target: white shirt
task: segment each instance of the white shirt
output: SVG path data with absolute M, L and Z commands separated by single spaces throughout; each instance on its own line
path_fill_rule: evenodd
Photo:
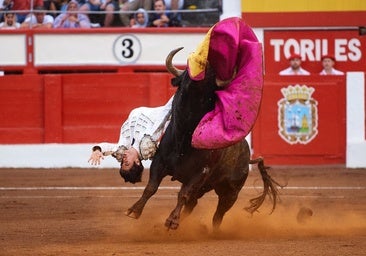
M 17 22 L 12 25 L 14 26 L 8 26 L 5 22 L 1 22 L 0 25 L 0 29 L 15 29 L 20 28 L 20 23 Z
M 327 74 L 325 70 L 324 69 L 318 74 L 323 75 L 344 75 L 344 72 L 337 70 L 333 68 L 332 69 L 330 74 Z
M 304 68 L 299 68 L 299 70 L 295 73 L 293 69 L 290 67 L 286 69 L 285 69 L 280 72 L 279 71 L 279 75 L 310 75 L 310 71 L 309 73 L 308 71 L 303 69 Z
M 53 16 L 49 15 L 45 14 L 43 20 L 42 24 L 47 24 L 51 23 L 52 24 L 54 23 L 54 19 Z M 24 23 L 36 24 L 38 23 L 36 17 L 34 15 L 30 15 L 32 16 L 28 16 L 25 20 Z
M 132 110 L 129 115 L 128 119 L 124 122 L 120 130 L 120 135 L 119 140 L 117 144 L 104 142 L 97 145 L 102 149 L 102 153 L 109 152 L 115 152 L 119 146 L 124 146 L 128 148 L 134 147 L 139 153 L 140 151 L 139 145 L 142 138 L 145 134 L 153 137 L 154 141 L 159 142 L 161 137 L 169 123 L 170 119 L 171 111 L 170 113 L 173 97 L 171 97 L 167 103 L 163 106 L 153 108 L 145 107 L 140 107 Z

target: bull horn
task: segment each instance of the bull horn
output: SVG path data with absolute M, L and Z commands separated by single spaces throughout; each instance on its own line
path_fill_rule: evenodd
M 183 70 L 178 69 L 172 64 L 172 60 L 175 54 L 184 48 L 185 47 L 180 47 L 176 49 L 171 51 L 168 55 L 166 59 L 166 67 L 168 71 L 172 74 L 177 77 L 181 75 L 183 72 Z

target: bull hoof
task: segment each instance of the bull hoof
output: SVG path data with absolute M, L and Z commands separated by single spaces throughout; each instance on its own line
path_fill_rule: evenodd
M 131 218 L 138 219 L 140 216 L 141 215 L 137 213 L 130 209 L 126 211 L 125 214 L 127 216 Z
M 169 229 L 177 230 L 179 226 L 179 223 L 176 222 L 172 220 L 168 219 L 167 219 L 165 223 L 165 226 Z

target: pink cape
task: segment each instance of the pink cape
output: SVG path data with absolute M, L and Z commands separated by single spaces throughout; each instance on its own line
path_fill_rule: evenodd
M 217 78 L 223 81 L 229 80 L 233 78 L 229 84 L 225 86 L 223 90 L 216 91 L 218 98 L 214 110 L 206 114 L 202 119 L 194 131 L 192 139 L 192 146 L 196 148 L 207 149 L 214 149 L 226 147 L 234 144 L 244 139 L 250 132 L 257 118 L 262 97 L 263 80 L 262 61 L 262 48 L 251 28 L 244 23 L 240 18 L 228 18 L 216 24 L 212 29 L 209 42 L 208 63 L 214 68 Z

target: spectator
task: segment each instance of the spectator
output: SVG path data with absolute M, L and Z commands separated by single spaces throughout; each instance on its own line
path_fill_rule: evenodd
M 53 26 L 54 20 L 53 16 L 46 14 L 43 6 L 38 6 L 34 8 L 35 12 L 36 13 L 28 15 L 24 22 L 21 25 L 22 28 L 52 28 Z
M 335 63 L 335 59 L 334 56 L 328 55 L 324 55 L 326 56 L 323 56 L 321 60 L 322 60 L 322 65 L 323 69 L 320 73 L 320 75 L 344 75 L 344 72 L 337 70 L 334 67 Z
M 100 11 L 106 11 L 103 26 L 106 27 L 111 27 L 114 19 L 114 13 L 113 13 L 117 8 L 116 3 L 112 0 L 88 0 L 86 3 L 81 6 L 79 10 L 82 12 L 86 12 L 93 11 L 93 12 Z
M 166 6 L 166 10 L 173 11 L 175 12 L 171 12 L 170 16 L 170 20 L 171 20 L 170 26 L 181 26 L 182 15 L 178 11 L 183 9 L 184 3 L 184 1 L 182 0 L 164 0 Z
M 177 15 L 175 15 L 166 11 L 166 5 L 164 0 L 155 0 L 154 3 L 154 12 L 149 19 L 149 26 L 153 27 L 157 27 L 180 26 L 180 22 Z
M 310 75 L 310 73 L 306 70 L 301 67 L 301 62 L 302 64 L 301 57 L 299 54 L 293 54 L 288 58 L 290 67 L 287 68 L 283 70 L 278 74 L 283 75 Z
M 133 23 L 135 23 L 131 26 L 134 28 L 142 28 L 147 27 L 148 22 L 149 18 L 148 17 L 148 13 L 143 8 L 139 8 L 135 14 L 134 13 Z
M 87 15 L 75 12 L 78 11 L 78 2 L 75 0 L 71 0 L 67 6 L 67 9 L 65 13 L 61 13 L 61 14 L 57 16 L 54 22 L 54 27 L 57 28 L 90 28 L 91 26 L 90 21 Z
M 13 4 L 12 9 L 14 11 L 20 11 L 16 13 L 17 19 L 17 20 L 19 23 L 23 23 L 25 19 L 28 15 L 29 14 L 31 9 L 32 9 L 36 6 L 43 6 L 43 0 L 12 0 Z
M 137 9 L 142 8 L 145 10 L 149 12 L 152 8 L 153 4 L 152 5 L 153 0 L 119 0 L 120 14 L 120 19 L 123 26 L 127 27 L 131 25 L 130 21 L 131 15 L 130 13 L 126 13 L 126 12 L 139 10 Z
M 20 28 L 20 23 L 16 22 L 16 15 L 13 13 L 5 13 L 4 16 L 4 22 L 1 22 L 0 25 L 0 29 L 15 29 Z

